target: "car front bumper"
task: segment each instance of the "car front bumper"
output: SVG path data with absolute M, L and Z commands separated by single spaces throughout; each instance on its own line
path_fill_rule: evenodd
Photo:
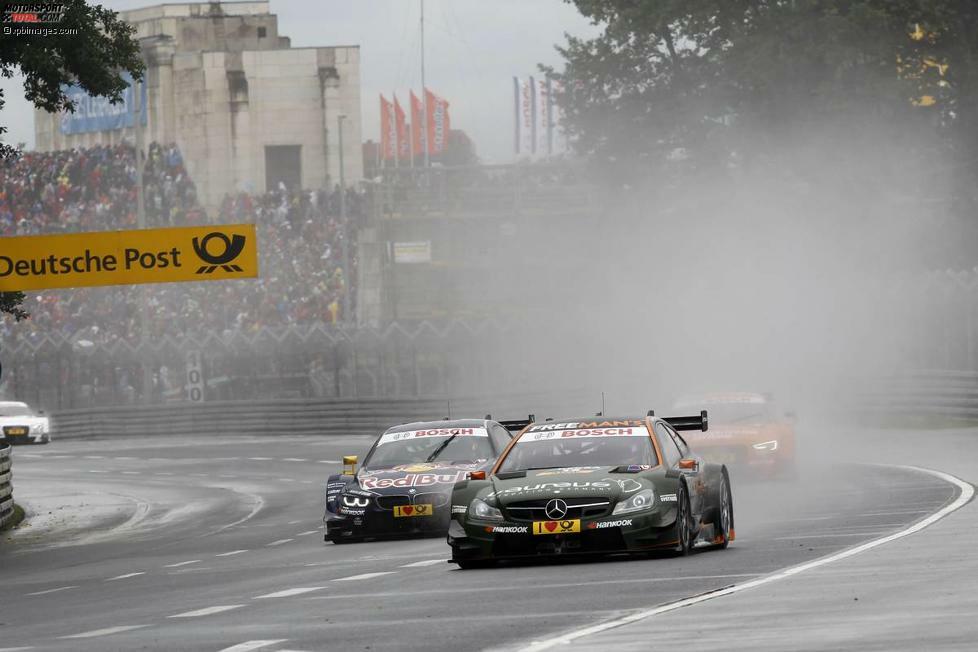
M 347 539 L 352 540 L 367 538 L 399 537 L 444 535 L 449 526 L 450 514 L 448 507 L 435 509 L 430 516 L 394 517 L 393 512 L 389 510 L 365 509 L 362 514 L 336 514 L 327 511 L 324 518 L 325 530 L 324 540 L 331 541 Z
M 581 522 L 580 532 L 564 534 L 533 534 L 532 522 L 493 522 L 453 520 L 449 526 L 447 538 L 452 550 L 452 561 L 479 561 L 595 554 L 632 553 L 668 548 L 676 546 L 676 508 L 671 506 L 636 515 L 609 516 Z

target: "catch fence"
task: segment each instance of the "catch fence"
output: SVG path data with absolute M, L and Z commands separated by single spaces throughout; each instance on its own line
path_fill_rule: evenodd
M 519 362 L 505 345 L 510 329 L 504 324 L 486 322 L 434 324 L 426 322 L 410 325 L 394 324 L 384 328 L 348 328 L 329 325 L 295 326 L 282 329 L 262 329 L 253 333 L 232 332 L 180 338 L 170 336 L 134 343 L 121 340 L 99 343 L 49 335 L 34 339 L 22 338 L 4 343 L 2 396 L 53 411 L 90 407 L 179 402 L 318 398 L 421 397 L 476 395 L 506 385 L 499 369 L 516 369 Z

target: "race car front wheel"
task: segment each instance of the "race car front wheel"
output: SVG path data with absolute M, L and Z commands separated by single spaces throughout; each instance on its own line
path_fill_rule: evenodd
M 693 535 L 690 523 L 690 516 L 691 510 L 689 498 L 685 483 L 681 483 L 677 492 L 677 505 L 676 534 L 677 542 L 675 551 L 678 556 L 689 556 L 693 543 Z

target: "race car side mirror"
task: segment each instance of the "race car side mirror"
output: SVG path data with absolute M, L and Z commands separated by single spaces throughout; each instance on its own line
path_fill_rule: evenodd
M 694 459 L 681 459 L 678 465 L 681 470 L 697 471 L 698 467 L 698 462 Z
M 356 466 L 358 462 L 358 456 L 353 455 L 351 456 L 344 456 L 342 460 L 344 467 L 344 474 L 349 475 L 356 475 Z
M 470 472 L 469 477 L 470 480 L 486 480 L 486 473 L 483 469 L 479 471 L 474 471 Z

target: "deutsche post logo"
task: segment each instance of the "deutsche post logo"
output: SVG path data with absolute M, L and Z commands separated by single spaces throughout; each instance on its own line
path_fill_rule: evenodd
M 245 245 L 246 239 L 244 235 L 236 234 L 229 239 L 223 232 L 212 232 L 199 239 L 194 236 L 192 243 L 196 255 L 207 264 L 201 266 L 197 269 L 196 274 L 211 274 L 219 267 L 228 272 L 243 272 L 242 268 L 232 263 L 241 253 Z M 221 241 L 223 245 L 223 252 L 217 256 L 208 251 L 208 243 L 215 238 Z

